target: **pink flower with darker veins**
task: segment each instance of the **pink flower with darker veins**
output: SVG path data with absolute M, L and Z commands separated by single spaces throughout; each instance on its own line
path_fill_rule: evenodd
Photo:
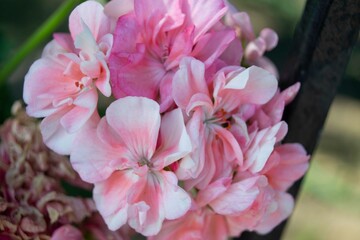
M 174 104 L 171 92 L 173 76 L 182 58 L 186 56 L 191 56 L 203 62 L 208 67 L 221 55 L 235 37 L 234 30 L 227 28 L 215 28 L 216 25 L 222 25 L 220 21 L 227 9 L 223 0 L 187 0 L 183 1 L 179 0 L 170 1 L 166 0 L 133 0 L 133 10 L 121 8 L 121 1 L 114 1 L 108 3 L 128 14 L 120 15 L 114 34 L 114 45 L 111 53 L 110 62 L 111 80 L 114 96 L 118 98 L 125 96 L 141 96 L 150 98 L 160 102 L 161 112 L 168 110 Z M 112 17 L 116 14 L 106 8 Z
M 88 124 L 95 125 L 99 118 L 97 111 L 98 90 L 107 97 L 111 96 L 110 77 L 107 61 L 112 46 L 111 21 L 103 12 L 103 7 L 95 1 L 89 1 L 80 5 L 73 10 L 69 18 L 70 34 L 55 34 L 54 39 L 46 47 L 41 58 L 34 63 L 25 77 L 23 97 L 27 105 L 27 113 L 34 117 L 45 117 L 41 124 L 41 130 L 46 144 L 56 152 L 62 154 L 69 154 L 74 140 L 78 132 Z
M 160 107 L 155 101 L 140 97 L 125 97 L 114 102 L 107 108 L 106 115 L 100 122 L 96 131 L 89 130 L 82 133 L 75 145 L 71 157 L 72 165 L 79 173 L 83 180 L 96 184 L 93 193 L 95 202 L 100 213 L 111 230 L 116 230 L 127 222 L 132 228 L 146 236 L 154 235 L 160 231 L 164 219 L 176 219 L 185 214 L 190 207 L 190 197 L 183 189 L 179 187 L 177 178 L 173 172 L 167 171 L 166 167 L 188 154 L 191 150 L 190 140 L 187 134 L 180 109 L 176 109 L 160 117 Z

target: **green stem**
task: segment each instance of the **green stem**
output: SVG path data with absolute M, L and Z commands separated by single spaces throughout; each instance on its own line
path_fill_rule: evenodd
M 37 47 L 54 32 L 59 25 L 67 18 L 70 12 L 77 5 L 84 0 L 67 0 L 62 3 L 59 7 L 38 29 L 20 48 L 14 56 L 4 65 L 0 71 L 0 88 L 4 84 L 6 80 L 13 72 L 27 55 L 33 51 Z

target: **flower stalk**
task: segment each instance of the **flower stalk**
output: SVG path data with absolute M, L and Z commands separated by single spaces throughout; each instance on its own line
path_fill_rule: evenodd
M 29 38 L 10 59 L 0 70 L 0 86 L 3 86 L 6 80 L 14 71 L 26 56 L 29 54 L 53 33 L 56 29 L 63 21 L 67 20 L 69 14 L 74 7 L 84 1 L 82 0 L 65 0 L 59 7 Z

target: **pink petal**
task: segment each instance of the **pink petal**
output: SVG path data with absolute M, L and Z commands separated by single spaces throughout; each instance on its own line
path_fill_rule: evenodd
M 163 184 L 163 180 L 160 174 L 154 173 L 147 173 L 146 175 L 142 176 L 133 188 L 131 192 L 129 192 L 128 201 L 131 206 L 129 206 L 129 218 L 128 222 L 130 226 L 140 233 L 146 236 L 149 236 L 157 234 L 160 231 L 162 223 L 165 217 L 164 214 L 165 214 L 162 199 L 163 193 L 161 185 Z
M 158 95 L 159 86 L 166 73 L 164 69 L 162 64 L 154 59 L 147 58 L 136 64 L 127 65 L 116 70 L 112 71 L 110 67 L 111 75 L 115 77 L 111 79 L 113 88 L 113 92 L 116 98 L 121 97 L 121 93 L 120 95 L 119 92 L 123 92 L 129 96 L 141 96 L 153 99 L 157 99 Z M 116 74 L 115 76 L 112 74 Z
M 266 234 L 268 233 L 279 224 L 288 217 L 289 217 L 293 210 L 294 206 L 294 202 L 293 198 L 290 194 L 282 192 L 278 192 L 275 196 L 275 200 L 277 205 L 277 209 L 273 212 L 264 218 L 263 218 L 261 222 L 256 228 L 256 232 L 260 233 L 261 234 Z
M 302 177 L 308 168 L 309 165 L 308 160 L 310 159 L 302 145 L 298 144 L 285 144 L 279 146 L 275 148 L 275 152 L 279 155 L 280 161 L 270 169 L 266 173 L 269 179 L 270 184 L 273 188 L 281 191 L 285 191 L 297 180 Z
M 203 62 L 207 67 L 211 65 L 225 50 L 229 45 L 235 38 L 235 32 L 232 30 L 225 30 L 221 31 L 216 31 L 205 34 L 199 38 L 198 42 L 197 42 L 191 55 L 196 58 Z
M 227 190 L 231 183 L 231 179 L 232 178 L 228 177 L 226 178 L 222 178 L 215 181 L 210 184 L 205 188 L 199 191 L 197 197 L 196 196 L 196 201 L 199 207 L 203 207 L 210 203 L 212 201 L 219 197 Z
M 265 40 L 266 44 L 266 50 L 269 51 L 276 47 L 276 46 L 278 42 L 278 37 L 277 33 L 273 30 L 269 28 L 264 28 L 260 33 L 260 37 Z
M 225 62 L 226 64 L 231 66 L 232 65 L 236 66 L 240 65 L 242 57 L 243 57 L 243 48 L 240 40 L 236 38 L 229 43 L 229 44 L 227 48 L 223 52 L 220 56 L 219 58 Z
M 196 211 L 189 211 L 186 215 L 179 219 L 168 221 L 164 221 L 163 226 L 160 232 L 156 236 L 148 237 L 149 240 L 167 240 L 172 239 L 174 240 L 176 239 L 203 240 L 201 232 L 203 228 L 204 223 L 204 219 L 202 215 L 201 215 Z
M 273 75 L 278 79 L 279 79 L 279 73 L 277 68 L 275 64 L 268 58 L 264 56 L 262 56 L 253 61 L 248 61 L 248 62 L 250 65 L 254 65 L 259 67 L 262 68 L 267 71 Z
M 179 167 L 176 172 L 177 177 L 182 180 L 192 178 L 198 177 L 202 170 L 204 166 L 205 162 L 205 130 L 202 117 L 203 114 L 201 110 L 196 110 L 193 115 L 186 125 L 186 128 L 191 140 L 192 146 L 192 153 L 184 157 L 180 162 Z
M 190 209 L 191 205 L 191 199 L 187 192 L 186 192 L 180 187 L 178 185 L 177 179 L 175 175 L 171 172 L 166 171 L 162 171 L 161 174 L 163 178 L 162 180 L 162 184 L 160 183 L 162 187 L 163 195 L 162 203 L 164 204 L 165 218 L 170 220 L 179 218 L 184 215 Z
M 166 111 L 174 105 L 174 102 L 172 94 L 172 86 L 173 76 L 174 76 L 173 72 L 167 72 L 166 74 L 161 80 L 159 91 L 160 97 L 159 101 L 160 103 L 160 112 L 162 113 Z
M 66 113 L 64 115 L 61 119 L 60 122 L 64 129 L 70 133 L 73 133 L 79 130 L 89 119 L 93 115 L 97 105 L 98 98 L 97 93 L 95 89 L 90 90 L 85 92 L 77 97 L 73 103 L 74 104 L 72 109 Z
M 94 183 L 105 180 L 115 171 L 115 167 L 110 165 L 111 161 L 113 161 L 117 159 L 124 153 L 125 149 L 121 148 L 121 146 L 113 146 L 102 141 L 98 137 L 94 128 L 89 128 L 81 133 L 73 144 L 73 150 L 70 157 L 71 163 L 73 167 L 79 174 L 82 179 L 87 182 Z
M 189 56 L 193 48 L 194 27 L 192 26 L 190 27 L 185 28 L 181 31 L 176 33 L 175 39 L 173 41 L 172 46 L 170 50 L 170 52 L 164 64 L 165 65 L 167 70 L 174 69 L 172 68 L 177 68 L 180 62 L 185 56 Z
M 226 223 L 226 218 L 223 216 L 210 211 L 211 210 L 206 210 L 205 216 L 205 221 L 202 233 L 203 233 L 202 239 L 211 240 L 227 240 L 229 236 L 227 222 Z
M 24 101 L 28 104 L 27 108 L 27 112 L 30 116 L 37 117 L 45 117 L 56 111 L 57 107 L 53 107 L 53 100 L 60 98 L 64 98 L 67 94 L 71 94 L 76 91 L 75 84 L 70 84 L 74 81 L 63 74 L 66 64 L 64 61 L 58 62 L 48 58 L 42 58 L 33 63 L 29 71 L 25 77 L 23 96 Z
M 138 180 L 138 176 L 131 171 L 115 171 L 109 178 L 102 182 L 96 183 L 94 188 L 93 195 L 97 208 L 104 219 L 110 230 L 114 231 L 118 229 L 126 223 L 128 219 L 128 209 L 129 207 L 127 199 L 130 190 Z
M 180 108 L 185 109 L 188 105 L 191 99 L 194 94 L 202 93 L 209 96 L 209 94 L 205 79 L 205 67 L 203 63 L 195 59 L 189 57 L 187 58 L 183 58 L 179 66 L 179 70 L 176 73 L 173 80 L 173 97 L 176 103 Z
M 204 34 L 217 22 L 223 17 L 227 10 L 223 0 L 215 0 L 211 1 L 205 0 L 188 0 L 188 5 L 185 10 L 186 15 L 189 16 L 191 22 L 195 27 L 195 33 L 194 42 L 197 42 L 200 37 Z M 206 9 L 206 11 L 203 10 Z
M 72 133 L 67 132 L 60 123 L 61 118 L 72 108 L 65 108 L 43 119 L 40 125 L 41 134 L 42 134 L 44 142 L 48 147 L 59 154 L 66 155 L 70 154 L 73 148 L 76 137 L 81 131 L 79 131 Z M 89 127 L 93 127 L 98 120 L 98 116 L 96 113 L 92 118 L 86 125 L 82 127 L 82 131 L 83 130 Z
M 160 145 L 156 151 L 155 155 L 153 156 L 152 161 L 157 169 L 162 169 L 167 166 L 180 159 L 190 153 L 192 149 L 191 142 L 186 130 L 182 113 L 180 109 L 175 109 L 174 111 L 168 112 L 162 117 L 160 131 Z
M 106 118 L 109 124 L 123 140 L 123 141 L 132 153 L 134 157 L 144 157 L 150 160 L 155 150 L 160 126 L 160 119 L 159 106 L 155 101 L 141 97 L 126 97 L 117 100 L 108 107 L 106 111 Z
M 255 173 L 261 171 L 269 158 L 274 148 L 276 142 L 279 142 L 285 135 L 287 131 L 287 124 L 284 122 L 280 122 L 272 127 L 267 128 L 262 130 L 257 133 L 255 137 L 250 144 L 250 148 L 246 151 L 245 155 L 244 168 L 249 170 L 250 172 Z
M 246 60 L 250 63 L 255 61 L 259 58 L 263 56 L 266 50 L 266 43 L 264 39 L 260 37 L 258 37 L 258 38 L 252 41 L 247 45 L 245 51 L 245 55 L 244 53 Z
M 246 179 L 239 182 L 233 183 L 230 186 L 223 194 L 209 204 L 215 212 L 224 215 L 231 215 L 236 214 L 246 209 L 252 205 L 259 193 L 259 190 L 257 186 L 257 182 L 260 177 L 256 176 L 251 178 Z
M 224 149 L 219 150 L 224 154 L 220 154 L 224 157 L 223 160 L 230 162 L 231 162 L 236 159 L 236 163 L 241 166 L 243 163 L 243 154 L 241 149 L 238 143 L 230 131 L 218 126 L 213 126 L 213 130 L 217 137 L 221 139 L 222 143 L 222 148 Z M 215 149 L 212 150 L 216 151 Z
M 266 71 L 256 66 L 252 66 L 242 72 L 231 80 L 225 87 L 225 89 L 240 90 L 235 93 L 238 97 L 238 101 L 245 103 L 264 104 L 272 98 L 276 92 L 277 88 L 277 81 L 275 77 Z
M 101 37 L 110 32 L 111 22 L 103 12 L 103 6 L 99 3 L 95 1 L 86 1 L 75 8 L 72 12 L 69 17 L 69 27 L 72 38 L 75 40 L 77 35 L 79 35 L 84 29 L 83 23 L 88 27 L 95 40 L 98 41 Z
M 116 20 L 121 16 L 126 14 L 134 10 L 134 0 L 111 0 L 105 5 L 104 9 L 104 13 L 108 16 Z
M 134 5 L 135 13 L 137 17 L 137 21 L 147 26 L 152 27 L 155 33 L 153 36 L 156 36 L 156 25 L 160 23 L 161 29 L 162 27 L 164 31 L 168 31 L 175 28 L 180 26 L 184 20 L 184 15 L 181 11 L 180 2 L 182 2 L 178 0 L 172 1 L 174 0 L 155 0 L 151 1 L 143 0 L 136 0 Z
M 64 33 L 55 33 L 53 36 L 56 43 L 60 45 L 66 52 L 75 52 L 74 42 L 70 34 Z
M 299 91 L 301 86 L 300 82 L 298 82 L 296 83 L 282 91 L 281 94 L 283 97 L 285 101 L 285 104 L 288 104 L 293 101 L 293 100 L 296 96 Z
M 100 69 L 101 74 L 97 76 L 99 77 L 95 80 L 95 84 L 97 88 L 104 96 L 109 97 L 111 96 L 110 76 L 110 71 L 105 60 L 100 60 L 102 61 L 99 61 L 101 71 Z
M 205 189 L 214 179 L 215 174 L 217 170 L 216 168 L 217 166 L 216 161 L 220 160 L 215 157 L 216 150 L 214 150 L 214 144 L 216 144 L 216 136 L 211 131 L 209 134 L 208 129 L 205 129 L 205 135 L 200 135 L 204 138 L 196 140 L 205 146 L 200 148 L 201 151 L 204 147 L 204 151 L 196 154 L 203 154 L 199 160 L 193 157 L 196 164 L 194 169 L 200 171 L 196 177 L 185 181 L 184 183 L 185 189 L 189 191 L 191 188 L 195 187 L 200 190 Z
M 249 42 L 250 41 L 254 39 L 255 39 L 255 37 L 253 29 L 249 15 L 245 12 L 233 12 L 235 13 L 230 13 L 226 15 L 225 21 L 226 25 L 233 27 L 238 28 L 240 32 L 239 37 L 242 39 L 244 39 Z
M 82 240 L 84 239 L 82 233 L 76 228 L 70 225 L 64 225 L 59 228 L 55 230 L 51 237 L 51 240 L 61 240 L 65 239 L 72 240 Z

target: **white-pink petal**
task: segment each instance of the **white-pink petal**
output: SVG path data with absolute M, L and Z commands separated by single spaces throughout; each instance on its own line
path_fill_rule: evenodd
M 103 36 L 111 31 L 111 22 L 109 18 L 104 14 L 103 7 L 101 4 L 95 1 L 86 1 L 75 8 L 70 15 L 69 20 L 69 27 L 72 38 L 75 40 L 77 36 L 84 31 L 84 23 L 88 27 L 96 42 Z
M 190 153 L 192 149 L 191 141 L 185 127 L 184 120 L 182 113 L 180 109 L 175 109 L 174 111 L 168 112 L 163 116 L 161 120 L 160 135 L 160 145 L 157 149 L 155 154 L 152 159 L 155 168 L 158 168 L 158 171 L 178 160 Z
M 108 107 L 106 111 L 106 119 L 109 124 L 123 140 L 123 142 L 132 153 L 134 158 L 136 157 L 140 159 L 133 159 L 135 162 L 143 158 L 150 160 L 155 151 L 160 125 L 160 107 L 156 102 L 150 99 L 141 97 L 126 97 L 117 100 Z
M 93 192 L 93 197 L 97 208 L 104 219 L 109 229 L 114 231 L 118 229 L 126 223 L 128 219 L 128 197 L 129 192 L 133 186 L 138 180 L 138 176 L 134 174 L 131 170 L 126 171 L 117 171 L 112 174 L 109 178 L 102 182 L 96 183 Z
M 238 182 L 232 183 L 228 189 L 220 196 L 214 200 L 209 204 L 216 213 L 224 215 L 232 215 L 237 214 L 251 206 L 260 192 L 257 183 L 259 180 L 259 176 L 255 176 Z

